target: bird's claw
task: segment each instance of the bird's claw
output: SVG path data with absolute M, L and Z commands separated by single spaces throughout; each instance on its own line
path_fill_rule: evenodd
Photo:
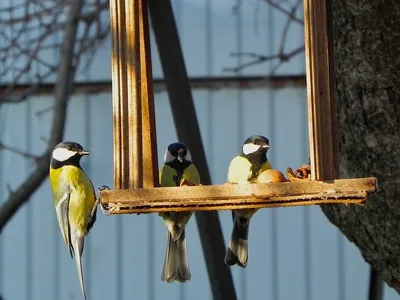
M 96 211 L 97 207 L 99 203 L 99 199 L 97 198 L 93 207 L 91 211 L 91 219 L 93 219 L 93 217 Z
M 100 202 L 98 198 L 96 201 L 98 206 L 99 206 L 103 214 L 108 215 L 110 215 L 109 210 L 106 208 L 104 207 L 106 206 L 101 203 Z
M 102 186 L 98 188 L 98 190 L 99 192 L 105 190 L 112 190 L 108 187 L 109 186 L 103 185 Z
M 95 207 L 99 206 L 104 215 L 110 215 L 110 214 L 107 208 L 105 208 L 105 207 L 100 201 L 100 195 L 98 197 L 96 201 Z M 104 185 L 102 185 L 102 186 L 98 188 L 98 190 L 99 194 L 101 193 L 99 192 L 106 190 L 111 190 L 108 186 Z

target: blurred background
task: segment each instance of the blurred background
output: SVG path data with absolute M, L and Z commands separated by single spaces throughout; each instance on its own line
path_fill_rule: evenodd
M 283 172 L 289 167 L 295 168 L 308 161 L 308 142 L 304 52 L 303 11 L 302 3 L 294 0 L 276 1 L 240 0 L 172 0 L 173 7 L 187 69 L 192 85 L 192 92 L 213 184 L 224 184 L 229 161 L 240 152 L 243 141 L 250 135 L 261 134 L 270 138 L 271 148 L 268 155 L 273 167 Z M 263 209 L 252 218 L 250 230 L 249 264 L 246 269 L 231 267 L 238 299 L 309 300 L 344 300 L 367 299 L 369 279 L 369 268 L 358 251 L 326 218 L 318 206 L 307 207 Z M 165 255 L 166 229 L 158 215 L 103 216 L 99 210 L 97 222 L 85 245 L 84 271 L 89 299 L 141 299 L 145 300 L 172 299 L 212 299 L 211 291 L 195 220 L 191 219 L 187 228 L 188 255 L 193 279 L 185 284 L 162 282 L 160 278 Z M 21 300 L 82 299 L 75 267 L 62 240 L 55 216 L 48 178 L 6 226 L 0 236 L 0 295 L 6 300 Z M 112 121 L 110 50 L 110 35 L 106 31 L 97 44 L 83 53 L 81 59 L 82 67 L 76 73 L 77 86 L 69 99 L 64 139 L 79 142 L 93 154 L 82 159 L 82 166 L 89 175 L 95 187 L 113 184 Z M 21 184 L 36 167 L 35 159 L 45 151 L 50 132 L 54 101 L 52 90 L 56 75 L 51 73 L 41 81 L 42 87 L 15 101 L 0 101 L 0 184 L 0 205 Z M 45 61 L 56 66 L 59 61 L 59 45 L 62 40 L 62 28 L 48 36 L 38 52 L 43 61 L 36 59 L 17 81 L 18 71 L 10 72 L 10 60 L 17 70 L 24 70 L 27 59 L 7 37 L 15 37 L 21 29 L 18 18 L 40 11 L 48 1 L 19 1 L 3 0 L 0 4 L 0 20 L 10 20 L 1 30 L 0 51 L 1 92 L 5 95 L 10 84 L 17 82 L 21 90 L 47 72 Z M 176 140 L 176 134 L 154 37 L 151 44 L 155 97 L 159 163 L 168 144 Z M 44 23 L 36 22 L 33 30 L 26 30 L 17 40 L 26 47 L 50 25 L 56 28 L 59 20 L 65 20 L 65 13 L 60 13 L 58 20 L 43 16 Z M 230 212 L 219 212 L 226 244 L 229 240 L 232 224 Z M 384 300 L 396 299 L 398 294 L 385 286 Z M 106 28 L 109 23 L 107 6 L 99 19 Z

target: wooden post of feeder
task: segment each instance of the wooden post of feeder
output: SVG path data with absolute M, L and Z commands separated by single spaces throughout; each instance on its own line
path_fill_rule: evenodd
M 114 188 L 131 188 L 154 187 L 158 181 L 158 169 L 154 104 L 152 85 L 151 56 L 149 49 L 149 31 L 147 7 L 147 0 L 110 0 L 110 18 L 112 37 L 112 92 L 114 120 L 113 124 L 114 142 Z
M 337 126 L 337 118 L 335 94 L 335 89 L 332 33 L 331 0 L 304 0 L 304 7 L 305 46 L 306 58 L 307 80 L 308 113 L 309 127 L 310 160 L 312 179 L 321 180 L 325 180 L 339 178 L 338 153 Z

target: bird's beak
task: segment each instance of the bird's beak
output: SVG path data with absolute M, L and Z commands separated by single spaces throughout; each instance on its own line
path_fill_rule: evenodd
M 262 146 L 264 148 L 269 148 L 271 146 L 267 144 Z
M 177 158 L 181 163 L 183 162 L 184 158 L 183 156 L 178 155 Z
M 82 150 L 81 152 L 80 150 L 80 155 L 90 155 L 90 152 L 86 150 Z

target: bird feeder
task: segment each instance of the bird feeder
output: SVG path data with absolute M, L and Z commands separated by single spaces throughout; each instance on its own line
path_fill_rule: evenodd
M 173 187 L 159 187 L 155 119 L 149 39 L 149 27 L 146 0 L 110 0 L 112 38 L 112 84 L 114 144 L 114 189 L 100 191 L 100 203 L 111 214 L 151 213 L 169 211 L 203 211 L 260 208 L 323 204 L 363 204 L 370 194 L 377 191 L 377 178 L 339 179 L 337 130 L 332 37 L 331 31 L 330 0 L 304 0 L 306 62 L 311 179 L 292 182 L 268 183 L 260 183 L 244 185 L 212 185 Z

